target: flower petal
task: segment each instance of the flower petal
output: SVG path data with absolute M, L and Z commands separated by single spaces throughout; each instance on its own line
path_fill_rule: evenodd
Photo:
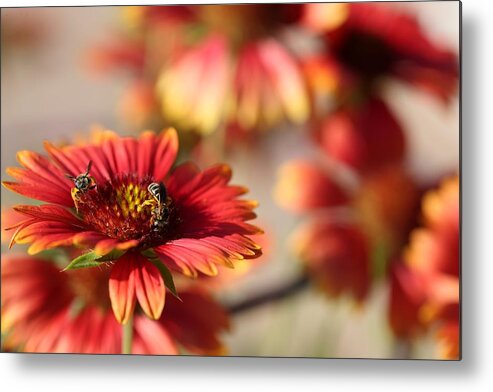
M 175 355 L 179 354 L 177 346 L 172 337 L 165 327 L 160 323 L 155 322 L 145 317 L 140 316 L 135 318 L 134 327 L 134 339 L 132 349 L 133 354 Z
M 171 296 L 167 302 L 165 317 L 161 317 L 160 321 L 175 339 L 188 350 L 201 354 L 218 355 L 224 354 L 225 348 L 219 340 L 219 334 L 229 329 L 230 324 L 227 312 L 213 300 L 211 296 L 200 290 L 188 290 L 180 293 L 181 302 L 175 298 Z
M 277 92 L 286 118 L 294 123 L 300 123 L 305 122 L 309 114 L 309 102 L 307 93 L 300 69 L 293 56 L 288 53 L 282 46 L 273 39 L 269 39 L 260 43 L 258 49 L 258 55 L 267 78 L 272 84 L 272 90 Z
M 117 247 L 118 241 L 119 240 L 111 238 L 107 238 L 98 242 L 95 248 L 95 253 L 98 255 L 102 256 L 107 254 Z
M 389 7 L 384 7 L 370 3 L 351 5 L 348 22 L 351 27 L 383 39 L 402 59 L 402 63 L 411 63 L 417 66 L 422 66 L 441 71 L 442 74 L 457 78 L 458 74 L 458 65 L 457 56 L 449 50 L 436 45 L 428 39 L 421 27 L 417 18 L 409 14 L 397 12 Z
M 279 172 L 279 178 L 274 190 L 274 196 L 277 202 L 283 207 L 295 212 L 302 212 L 318 208 L 326 208 L 341 205 L 348 202 L 348 197 L 346 191 L 331 178 L 329 173 L 317 164 L 300 160 L 287 163 L 282 166 Z
M 317 136 L 323 148 L 330 157 L 359 171 L 368 171 L 377 169 L 385 165 L 402 162 L 406 149 L 406 139 L 401 125 L 386 104 L 378 98 L 373 98 L 356 107 L 345 107 L 334 112 L 326 118 L 317 131 Z
M 112 308 L 117 321 L 122 324 L 126 324 L 133 313 L 136 301 L 135 294 L 136 285 L 135 278 L 136 270 L 138 267 L 132 256 L 124 255 L 116 263 L 112 269 L 109 281 L 109 292 Z
M 226 116 L 224 108 L 227 95 L 227 89 L 230 77 L 230 58 L 226 40 L 222 35 L 214 34 L 206 38 L 196 46 L 184 52 L 163 71 L 158 80 L 157 90 L 162 102 L 162 110 L 168 120 L 185 129 L 194 129 L 204 134 L 212 133 Z
M 136 295 L 140 305 L 147 316 L 155 320 L 160 317 L 164 307 L 165 301 L 165 285 L 158 268 L 145 259 L 138 257 L 137 262 L 138 266 L 136 270 Z
M 104 137 L 93 137 L 94 141 L 90 141 L 80 146 L 69 146 L 62 148 L 56 147 L 49 143 L 45 143 L 45 148 L 53 160 L 67 173 L 75 176 L 86 171 L 89 161 L 93 162 L 90 174 L 95 178 L 96 183 L 103 182 L 120 173 L 136 173 L 143 177 L 147 175 L 161 181 L 166 175 L 174 162 L 178 151 L 178 138 L 175 129 L 169 128 L 158 135 L 150 131 L 145 132 L 137 139 L 129 137 L 119 137 L 111 134 L 107 135 L 109 131 L 104 131 Z
M 6 172 L 20 182 L 16 183 L 7 181 L 3 183 L 5 187 L 24 196 L 47 202 L 63 205 L 69 207 L 73 207 L 73 201 L 70 194 L 70 190 L 72 186 L 71 181 L 64 177 L 64 173 L 50 162 L 46 157 L 31 151 L 22 151 L 17 154 L 17 160 L 26 169 L 14 168 L 8 168 Z
M 218 272 L 216 265 L 224 265 L 232 268 L 234 260 L 240 260 L 259 257 L 261 254 L 260 246 L 248 238 L 240 235 L 234 235 L 224 236 L 226 237 L 203 237 L 199 239 L 189 238 L 184 238 L 171 241 L 164 245 L 154 248 L 156 253 L 163 263 L 173 270 L 178 271 L 188 276 L 197 277 L 197 272 L 214 277 Z
M 28 251 L 31 254 L 37 253 L 43 250 L 61 246 L 69 246 L 74 244 L 76 236 L 85 233 L 90 232 L 83 222 L 78 219 L 70 212 L 62 207 L 54 205 L 43 205 L 39 206 L 18 206 L 13 209 L 28 217 L 22 222 L 15 226 L 18 227 L 11 240 L 11 243 L 32 243 Z
M 178 152 L 178 138 L 176 130 L 173 128 L 169 128 L 158 135 L 158 142 L 154 154 L 149 157 L 153 160 L 152 169 L 148 173 L 157 180 L 163 180 L 166 175 L 167 175 L 175 160 Z M 140 145 L 142 146 L 144 143 L 141 136 Z
M 93 164 L 91 168 L 90 175 L 94 177 L 97 183 L 109 179 L 111 174 L 114 173 L 111 163 L 107 160 L 105 155 L 101 153 L 101 147 L 91 146 L 82 147 L 76 146 L 69 146 L 61 148 L 55 146 L 48 142 L 45 142 L 44 146 L 53 161 L 55 161 L 59 167 L 61 167 L 65 174 L 76 176 L 82 173 L 86 172 L 89 162 L 92 160 Z M 110 139 L 105 142 L 110 144 Z
M 258 204 L 254 202 L 234 199 L 245 192 L 245 188 L 241 187 L 228 185 L 232 174 L 230 167 L 223 164 L 213 166 L 201 172 L 196 171 L 193 165 L 181 166 L 171 174 L 168 184 L 168 189 L 176 204 L 181 207 L 180 217 L 181 221 L 177 231 L 184 237 L 197 238 L 211 236 L 223 236 L 233 234 L 240 234 L 245 235 L 258 233 L 262 230 L 243 221 L 255 218 L 253 210 Z M 187 182 L 180 180 L 182 175 L 187 177 Z
M 292 241 L 296 252 L 305 265 L 307 272 L 330 297 L 337 297 L 346 293 L 350 294 L 358 301 L 363 300 L 368 293 L 371 281 L 370 272 L 370 251 L 366 236 L 361 232 L 360 228 L 354 225 L 337 223 L 329 219 L 319 218 L 298 229 Z
M 390 298 L 389 313 L 390 325 L 394 333 L 401 338 L 411 338 L 415 336 L 422 330 L 424 326 L 420 316 L 420 309 L 426 301 L 425 283 L 421 276 L 406 266 L 398 263 L 395 263 L 391 271 L 391 279 Z

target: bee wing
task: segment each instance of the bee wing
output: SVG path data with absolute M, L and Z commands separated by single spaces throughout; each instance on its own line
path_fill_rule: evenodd
M 159 192 L 161 200 L 159 201 L 163 202 L 166 202 L 167 198 L 167 190 L 165 186 L 161 181 L 159 184 Z
M 89 173 L 92 166 L 92 160 L 90 160 L 87 167 L 85 175 L 87 176 Z

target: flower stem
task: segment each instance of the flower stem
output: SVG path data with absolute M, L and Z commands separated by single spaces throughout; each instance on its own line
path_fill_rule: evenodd
M 235 304 L 226 304 L 226 308 L 233 314 L 239 313 L 274 302 L 282 300 L 298 293 L 310 286 L 310 282 L 307 276 L 301 276 L 280 286 L 265 292 L 249 298 L 247 298 L 240 302 Z
M 131 354 L 132 349 L 133 333 L 133 315 L 132 315 L 127 322 L 127 323 L 122 326 L 122 354 Z

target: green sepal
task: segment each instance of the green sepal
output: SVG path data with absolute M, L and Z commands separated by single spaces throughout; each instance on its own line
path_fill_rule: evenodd
M 98 266 L 102 263 L 116 260 L 122 256 L 126 251 L 116 250 L 115 249 L 105 255 L 101 256 L 92 251 L 79 256 L 71 261 L 69 265 L 65 267 L 62 271 L 84 268 L 94 267 Z
M 63 271 L 64 271 L 83 268 L 99 266 L 100 262 L 96 261 L 99 257 L 94 251 L 90 251 L 92 252 L 89 252 L 79 256 L 71 261 L 69 265 L 62 270 Z
M 106 254 L 97 258 L 97 261 L 102 262 L 114 261 L 117 260 L 127 252 L 123 250 L 113 249 L 113 250 Z
M 164 265 L 159 258 L 151 248 L 147 250 L 142 252 L 145 257 L 158 268 L 163 279 L 165 285 L 175 298 L 182 301 L 177 292 L 172 275 L 171 271 Z

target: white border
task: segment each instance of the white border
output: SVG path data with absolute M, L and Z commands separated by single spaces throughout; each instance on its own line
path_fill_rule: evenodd
M 463 178 L 463 310 L 464 346 L 462 362 L 337 360 L 290 359 L 121 357 L 115 356 L 67 356 L 43 355 L 0 354 L 0 388 L 4 390 L 97 391 L 101 390 L 136 391 L 248 391 L 266 390 L 279 391 L 400 391 L 488 391 L 493 384 L 492 368 L 493 344 L 493 256 L 491 220 L 493 216 L 493 137 L 491 92 L 493 87 L 493 67 L 491 43 L 493 39 L 492 1 L 463 0 Z M 138 4 L 164 4 L 156 1 L 46 1 L 0 0 L 0 6 L 79 5 L 103 4 L 107 5 Z

